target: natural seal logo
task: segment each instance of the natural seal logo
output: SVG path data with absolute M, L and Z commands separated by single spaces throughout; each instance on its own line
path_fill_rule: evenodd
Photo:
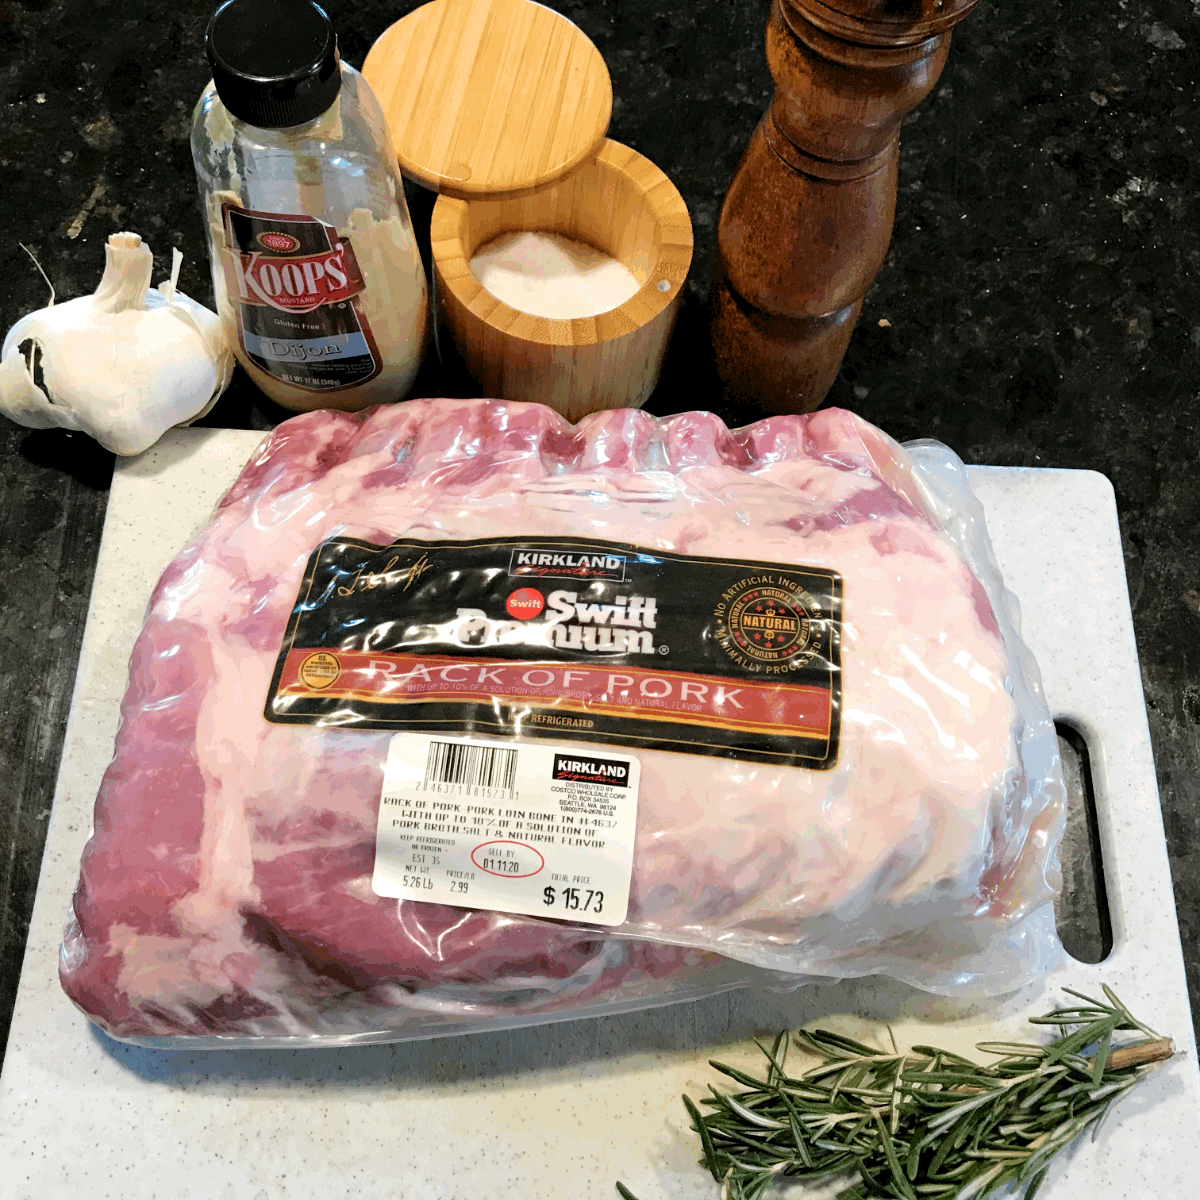
M 794 581 L 784 576 L 747 576 L 725 592 L 714 611 L 717 641 L 732 659 L 750 670 L 762 670 L 770 666 L 796 669 L 818 653 L 820 612 L 814 599 Z

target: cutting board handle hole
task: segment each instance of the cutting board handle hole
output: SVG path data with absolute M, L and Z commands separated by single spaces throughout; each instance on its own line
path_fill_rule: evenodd
M 1106 961 L 1113 947 L 1113 936 L 1103 864 L 1089 749 L 1086 738 L 1066 721 L 1056 721 L 1056 727 L 1067 793 L 1067 825 L 1060 851 L 1063 873 L 1063 890 L 1055 903 L 1056 923 L 1059 935 L 1068 954 L 1078 962 L 1094 964 Z

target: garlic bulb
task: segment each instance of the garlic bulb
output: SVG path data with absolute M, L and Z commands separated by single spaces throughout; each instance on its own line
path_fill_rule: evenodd
M 154 256 L 137 234 L 122 231 L 108 237 L 105 271 L 95 293 L 55 306 L 52 294 L 49 306 L 23 317 L 10 329 L 0 350 L 0 411 L 16 422 L 32 428 L 64 428 L 88 433 L 109 450 L 122 455 L 137 454 L 149 447 L 170 427 L 189 423 L 207 413 L 229 382 L 234 360 L 216 314 L 175 290 L 183 255 L 175 249 L 171 279 L 156 289 L 149 287 Z

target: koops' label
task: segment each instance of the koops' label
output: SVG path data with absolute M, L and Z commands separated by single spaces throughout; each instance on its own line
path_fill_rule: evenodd
M 331 391 L 360 384 L 379 374 L 383 363 L 358 297 L 366 287 L 349 238 L 338 235 L 334 228 L 311 216 L 264 213 L 227 205 L 223 208 L 226 239 L 223 260 L 228 295 L 237 310 L 240 344 L 250 360 L 267 373 L 287 383 L 313 391 Z
M 803 566 L 676 555 L 618 543 L 518 538 L 454 542 L 402 539 L 385 546 L 338 538 L 312 554 L 277 663 L 265 715 L 271 721 L 561 739 L 823 768 L 836 762 L 840 721 L 842 580 L 836 572 Z

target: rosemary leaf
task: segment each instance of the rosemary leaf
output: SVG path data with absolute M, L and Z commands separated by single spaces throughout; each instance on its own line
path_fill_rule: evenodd
M 783 1065 L 787 1050 L 787 1041 L 786 1030 L 780 1030 L 775 1039 L 771 1050 L 767 1055 L 771 1068 L 768 1075 L 768 1086 L 783 1080 L 785 1076 L 783 1069 Z
M 854 1040 L 831 1031 L 821 1030 L 809 1031 L 807 1036 L 812 1040 L 822 1045 L 823 1048 L 839 1048 L 847 1053 L 838 1056 L 855 1058 L 860 1057 L 873 1058 L 878 1056 L 878 1051 Z
M 903 1170 L 896 1154 L 895 1147 L 886 1125 L 877 1113 L 875 1118 L 885 1157 L 893 1179 L 896 1185 L 907 1200 L 917 1200 L 916 1194 Z
M 1048 1172 L 1048 1168 L 1044 1168 L 1034 1176 L 1026 1190 L 1024 1200 L 1034 1200 L 1035 1195 L 1039 1191 L 1047 1176 Z
M 910 1181 L 914 1181 L 918 1178 L 920 1158 L 923 1147 L 921 1142 L 915 1139 L 911 1141 L 906 1164 L 906 1173 Z
M 943 1138 L 928 1169 L 930 1179 L 938 1178 L 946 1160 L 950 1155 L 954 1144 L 950 1138 Z M 926 1141 L 930 1140 L 927 1136 Z
M 721 1182 L 722 1176 L 715 1150 L 704 1119 L 690 1098 L 684 1095 L 683 1102 L 701 1139 L 707 1165 L 715 1180 Z
M 755 1112 L 750 1108 L 740 1103 L 732 1096 L 727 1096 L 723 1099 L 730 1109 L 745 1120 L 761 1128 L 777 1130 L 781 1130 L 787 1128 L 784 1123 L 764 1116 Z
M 1108 1031 L 1104 1036 L 1101 1042 L 1100 1047 L 1095 1056 L 1095 1063 L 1091 1081 L 1094 1087 L 1099 1087 L 1108 1058 L 1111 1044 L 1112 1031 Z
M 719 1072 L 751 1089 L 763 1089 L 763 1083 L 749 1074 L 728 1065 L 711 1059 L 709 1065 Z
M 800 1127 L 800 1116 L 793 1102 L 786 1092 L 780 1091 L 779 1095 L 788 1112 L 789 1126 L 795 1147 L 800 1158 L 805 1167 L 811 1171 L 813 1167 L 813 1162 L 807 1147 L 805 1138 Z
M 955 1200 L 967 1200 L 985 1193 L 996 1180 L 1002 1169 L 1002 1165 L 998 1165 L 983 1174 L 979 1175 L 970 1183 L 958 1192 Z

